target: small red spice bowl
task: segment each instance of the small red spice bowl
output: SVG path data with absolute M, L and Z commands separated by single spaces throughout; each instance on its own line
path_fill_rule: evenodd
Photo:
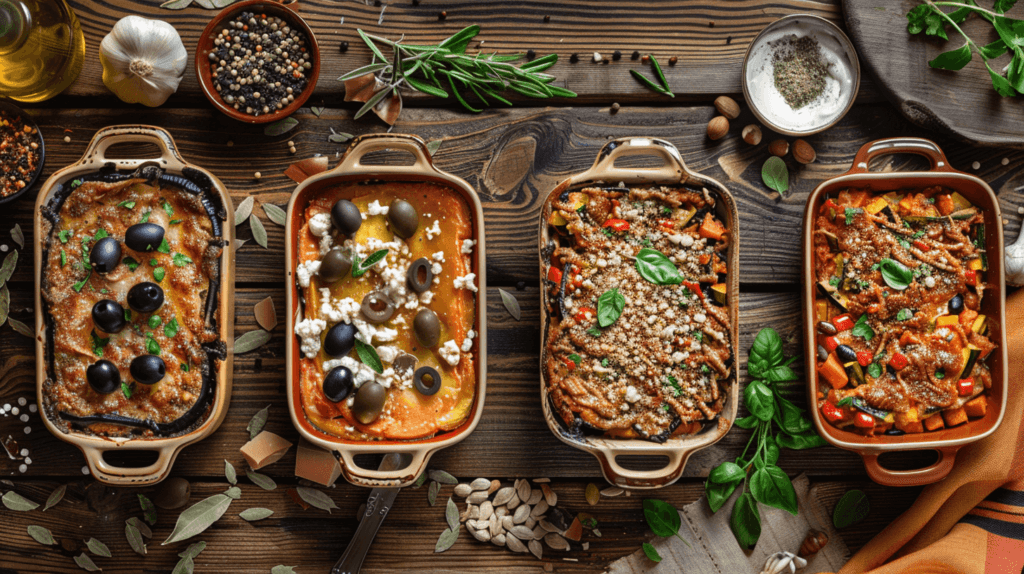
M 206 27 L 201 35 L 195 54 L 195 68 L 198 81 L 209 101 L 219 110 L 230 117 L 239 121 L 256 124 L 273 122 L 287 117 L 299 109 L 306 101 L 315 89 L 320 69 L 320 54 L 317 41 L 312 30 L 296 12 L 277 2 L 265 0 L 249 0 L 228 6 L 215 16 Z M 280 109 L 256 116 L 227 104 L 215 87 L 209 54 L 215 49 L 214 40 L 221 30 L 227 28 L 227 23 L 243 12 L 250 12 L 280 18 L 304 33 L 308 40 L 308 60 L 313 64 L 307 75 L 308 83 L 290 104 Z

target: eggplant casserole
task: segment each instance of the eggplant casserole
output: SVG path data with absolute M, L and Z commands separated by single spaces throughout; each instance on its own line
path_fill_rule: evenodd
M 719 415 L 727 397 L 727 384 L 733 364 L 725 279 L 730 233 L 715 216 L 715 199 L 707 189 L 696 191 L 681 187 L 610 188 L 589 187 L 551 197 L 544 214 L 552 239 L 542 253 L 549 320 L 543 362 L 548 392 L 556 411 L 572 432 L 596 432 L 610 438 L 639 438 L 661 443 L 676 435 L 696 432 Z
M 42 295 L 46 325 L 47 377 L 43 386 L 44 411 L 58 429 L 112 437 L 167 437 L 190 431 L 208 418 L 217 375 L 226 350 L 215 323 L 221 271 L 223 205 L 210 193 L 210 180 L 200 172 L 186 168 L 184 176 L 169 175 L 154 167 L 145 167 L 132 174 L 107 172 L 66 183 L 43 209 L 44 248 L 42 278 Z
M 985 214 L 955 191 L 937 186 L 919 190 L 901 190 L 878 195 L 862 190 L 845 190 L 826 200 L 817 214 L 813 236 L 818 297 L 815 303 L 818 345 L 818 407 L 829 424 L 868 436 L 918 433 L 955 426 L 985 415 L 988 403 L 986 393 L 992 382 L 986 359 L 996 347 L 987 337 L 992 321 L 979 311 L 986 289 Z

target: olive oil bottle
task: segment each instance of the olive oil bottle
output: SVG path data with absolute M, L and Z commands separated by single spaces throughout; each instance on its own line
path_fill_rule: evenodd
M 85 42 L 79 21 L 65 0 L 0 0 L 0 95 L 24 102 L 38 102 L 53 97 L 68 87 L 80 73 L 85 58 Z

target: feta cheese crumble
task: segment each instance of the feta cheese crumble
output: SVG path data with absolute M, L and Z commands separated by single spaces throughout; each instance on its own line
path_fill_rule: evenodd
M 464 276 L 455 278 L 453 284 L 456 289 L 467 289 L 474 292 L 478 292 L 478 288 L 474 283 L 476 277 L 475 273 L 470 273 Z
M 305 319 L 296 324 L 295 329 L 295 334 L 299 336 L 301 340 L 301 350 L 307 358 L 315 358 L 321 347 L 320 335 L 326 327 L 326 321 L 318 319 Z
M 318 213 L 309 219 L 309 229 L 312 234 L 317 237 L 323 237 L 330 231 L 331 223 L 330 215 L 326 213 Z
M 433 226 L 425 230 L 426 234 L 428 240 L 432 240 L 436 236 L 440 235 L 441 233 L 438 220 L 434 220 Z
M 367 206 L 367 211 L 368 215 L 372 216 L 379 215 L 387 215 L 389 210 L 389 206 L 382 206 L 377 199 L 375 200 Z
M 477 244 L 477 240 L 470 239 L 466 239 L 462 241 L 461 252 L 463 254 L 471 254 L 474 246 Z
M 452 366 L 456 366 L 460 360 L 460 351 L 459 347 L 454 340 L 447 340 L 443 346 L 439 348 L 439 353 L 444 360 Z
M 310 286 L 310 280 L 313 275 L 317 274 L 321 264 L 321 262 L 317 260 L 311 260 L 299 265 L 296 269 L 297 282 L 299 286 L 304 288 Z

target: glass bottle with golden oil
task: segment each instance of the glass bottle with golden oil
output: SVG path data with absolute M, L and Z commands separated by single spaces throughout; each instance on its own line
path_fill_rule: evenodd
M 79 21 L 65 0 L 0 0 L 0 95 L 24 102 L 38 102 L 53 97 L 68 87 L 79 75 L 85 58 L 85 40 Z

